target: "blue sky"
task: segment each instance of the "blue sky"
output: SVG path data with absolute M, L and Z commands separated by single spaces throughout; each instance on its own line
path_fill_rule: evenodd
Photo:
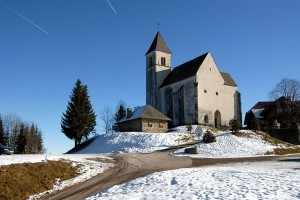
M 145 55 L 157 31 L 157 24 L 160 23 L 160 31 L 172 53 L 172 63 L 174 67 L 209 51 L 221 71 L 230 73 L 237 83 L 242 96 L 243 115 L 258 101 L 269 100 L 268 94 L 279 80 L 285 77 L 299 79 L 300 75 L 300 11 L 300 1 L 296 0 L 173 0 L 156 0 L 109 0 L 116 12 L 103 0 L 0 0 L 0 114 L 17 113 L 24 121 L 36 122 L 43 132 L 45 145 L 49 153 L 62 153 L 73 147 L 74 142 L 68 139 L 60 130 L 60 121 L 77 78 L 87 85 L 94 109 L 97 115 L 106 104 L 114 108 L 122 98 L 131 107 L 145 105 Z M 97 129 L 100 134 L 102 127 L 97 125 Z M 102 123 L 98 117 L 98 124 Z

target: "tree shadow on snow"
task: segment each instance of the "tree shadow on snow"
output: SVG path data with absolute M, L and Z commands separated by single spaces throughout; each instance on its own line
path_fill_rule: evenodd
M 278 160 L 278 162 L 300 162 L 300 158 L 297 158 L 293 159 L 286 159 Z

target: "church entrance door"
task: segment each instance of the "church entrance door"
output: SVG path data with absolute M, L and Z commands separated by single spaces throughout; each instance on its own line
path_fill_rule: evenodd
M 215 128 L 221 128 L 221 115 L 220 111 L 216 110 L 218 111 L 215 111 L 214 117 L 215 121 L 214 119 L 215 124 L 214 122 Z

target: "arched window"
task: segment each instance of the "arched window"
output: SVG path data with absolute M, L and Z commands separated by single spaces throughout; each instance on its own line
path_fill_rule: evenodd
M 209 123 L 209 120 L 208 115 L 205 115 L 204 117 L 204 121 L 205 123 Z
M 165 57 L 161 57 L 161 65 L 165 66 L 166 65 L 166 61 Z
M 215 128 L 221 128 L 221 114 L 219 110 L 216 110 L 214 116 L 215 120 L 214 118 L 215 124 Z

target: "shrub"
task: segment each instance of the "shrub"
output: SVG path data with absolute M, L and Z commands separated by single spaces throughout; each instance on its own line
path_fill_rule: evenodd
M 190 124 L 186 126 L 188 132 L 191 133 L 192 133 L 192 125 Z
M 216 138 L 210 130 L 208 130 L 204 133 L 203 138 L 203 142 L 205 143 L 209 143 L 216 142 Z
M 236 119 L 232 119 L 229 121 L 229 126 L 230 124 L 231 128 L 232 133 L 238 133 L 240 129 L 240 125 L 241 126 L 239 121 Z
M 195 147 L 187 148 L 183 151 L 186 153 L 191 154 L 199 154 L 200 152 L 199 148 L 196 146 Z

